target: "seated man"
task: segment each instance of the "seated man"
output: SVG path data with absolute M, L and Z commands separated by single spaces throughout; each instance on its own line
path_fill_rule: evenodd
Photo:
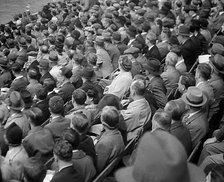
M 54 149 L 54 160 L 55 160 L 57 164 L 59 169 L 57 173 L 56 172 L 51 181 L 52 182 L 63 182 L 61 181 L 72 182 L 76 181 L 80 182 L 84 182 L 84 181 L 81 174 L 75 169 L 73 165 L 72 160 L 73 151 L 72 146 L 68 141 L 64 140 L 60 140 L 55 144 Z
M 152 132 L 154 132 L 156 130 L 163 130 L 169 132 L 171 127 L 171 118 L 169 114 L 161 110 L 157 110 L 152 119 Z
M 187 127 L 181 122 L 181 118 L 185 110 L 185 104 L 180 98 L 179 100 L 175 100 L 169 101 L 166 105 L 164 109 L 164 111 L 171 115 L 172 122 L 171 120 L 171 122 L 170 133 L 177 137 L 181 143 L 182 143 L 185 148 L 188 155 L 189 156 L 192 150 L 192 146 L 191 137 L 190 133 Z
M 189 107 L 190 108 L 187 114 L 183 117 L 182 122 L 185 123 L 190 132 L 191 136 L 192 144 L 193 146 L 191 147 L 195 147 L 200 140 L 205 136 L 208 131 L 208 127 L 207 114 L 202 108 L 206 103 L 207 102 L 207 98 L 206 97 L 200 89 L 196 87 L 189 87 L 187 91 L 182 97 L 183 100 Z
M 123 98 L 129 89 L 132 82 L 132 73 L 131 75 L 132 64 L 131 60 L 126 56 L 124 56 L 120 58 L 119 63 L 119 68 L 120 72 L 118 74 L 113 80 L 111 84 L 105 88 L 104 94 L 113 94 L 120 98 L 121 99 Z
M 31 128 L 31 129 L 28 134 L 23 140 L 23 145 L 27 152 L 30 158 L 31 157 L 38 155 L 43 158 L 45 163 L 52 155 L 52 152 L 54 144 L 53 136 L 49 130 L 40 126 L 42 124 L 41 122 L 42 112 L 39 108 L 35 107 L 33 107 L 27 112 L 27 116 L 29 120 Z
M 50 121 L 49 119 L 49 124 L 46 125 L 45 128 L 50 130 L 53 136 L 55 142 L 60 137 L 64 130 L 68 128 L 70 125 L 70 119 L 66 118 L 63 117 L 64 107 L 64 103 L 63 99 L 59 96 L 53 96 L 49 101 L 49 110 L 51 114 Z
M 94 160 L 83 151 L 78 149 L 79 143 L 80 142 L 79 138 L 79 134 L 75 131 L 71 129 L 67 129 L 62 135 L 62 139 L 66 140 L 71 144 L 73 148 L 73 152 L 72 161 L 75 168 L 76 169 L 81 173 L 85 182 L 91 182 L 95 176 L 96 174 L 96 170 L 93 161 Z
M 120 132 L 117 128 L 117 126 L 119 122 L 119 114 L 118 110 L 114 107 L 110 106 L 107 106 L 103 108 L 101 115 L 101 121 L 103 125 L 105 131 L 103 132 L 95 146 L 95 148 L 97 156 L 97 168 L 98 172 L 100 172 L 115 158 L 124 150 L 124 144 L 122 136 Z
M 127 141 L 129 141 L 137 136 L 140 130 L 142 129 L 143 125 L 151 119 L 151 109 L 147 101 L 144 97 L 145 90 L 146 88 L 144 82 L 141 80 L 136 80 L 131 84 L 130 91 L 130 96 L 133 101 L 129 104 L 126 110 L 121 110 L 121 113 L 124 119 L 120 124 L 121 129 L 127 131 Z

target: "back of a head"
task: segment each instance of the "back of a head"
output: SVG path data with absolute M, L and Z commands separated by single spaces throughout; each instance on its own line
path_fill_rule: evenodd
M 43 85 L 47 90 L 48 92 L 53 91 L 53 90 L 56 86 L 56 84 L 55 80 L 54 80 L 51 78 L 46 78 L 45 80 L 44 78 Z
M 6 129 L 6 133 L 5 133 L 7 141 L 10 146 L 17 146 L 21 144 L 23 135 L 22 129 L 15 123 L 13 123 Z
M 184 104 L 185 105 L 183 101 L 183 104 L 176 102 L 178 101 L 172 100 L 168 102 L 165 107 L 164 110 L 166 113 L 170 114 L 171 118 L 176 121 L 180 121 L 181 118 L 185 110 Z
M 186 88 L 186 89 L 191 86 L 194 86 L 196 82 L 195 79 L 194 75 L 189 73 L 186 73 L 182 74 L 180 78 L 181 80 L 181 84 L 185 86 Z
M 110 129 L 115 129 L 117 126 L 119 122 L 119 113 L 117 109 L 115 107 L 111 106 L 105 106 L 102 111 L 101 116 L 101 121 L 103 125 Z
M 117 110 L 121 110 L 122 107 L 120 101 L 118 97 L 112 94 L 107 94 L 103 96 L 103 97 L 99 102 L 97 106 L 98 110 L 100 110 L 104 108 L 106 106 L 114 106 Z
M 169 114 L 164 111 L 157 111 L 154 115 L 152 120 L 153 128 L 153 129 L 158 128 L 165 129 L 163 130 L 169 131 L 171 126 L 171 118 Z
M 48 93 L 46 88 L 41 87 L 37 90 L 36 94 L 37 98 L 41 100 L 43 100 L 47 98 L 47 93 Z
M 28 71 L 28 73 L 27 73 L 30 79 L 34 79 L 37 80 L 38 78 L 38 71 L 36 69 L 32 68 L 31 67 Z
M 50 111 L 54 114 L 62 114 L 64 110 L 64 103 L 63 99 L 59 96 L 52 96 L 54 97 L 50 98 L 49 103 L 49 107 Z
M 54 154 L 58 157 L 59 160 L 67 162 L 70 162 L 72 158 L 73 152 L 72 153 L 73 149 L 72 146 L 68 141 L 64 140 L 60 140 L 56 142 L 53 150 Z
M 71 120 L 71 128 L 78 132 L 80 134 L 85 134 L 89 127 L 89 122 L 87 117 L 84 113 L 80 112 L 78 112 L 74 114 L 72 119 Z
M 211 66 L 205 63 L 200 63 L 197 68 L 197 70 L 202 78 L 206 80 L 206 81 L 210 79 L 211 75 Z
M 77 89 L 73 92 L 72 97 L 74 102 L 79 105 L 84 105 L 87 98 L 85 91 L 81 89 Z
M 74 130 L 70 128 L 68 129 L 63 132 L 61 137 L 62 139 L 67 141 L 72 145 L 73 149 L 73 150 L 77 149 L 77 148 L 79 144 L 79 140 L 80 142 L 79 138 L 79 134 Z
M 33 107 L 29 109 L 26 114 L 29 119 L 30 117 L 30 122 L 35 126 L 39 126 L 43 123 L 41 123 L 43 115 L 43 112 L 37 107 Z
M 133 81 L 131 85 L 131 88 L 130 88 L 135 94 L 139 96 L 143 96 L 145 94 L 146 86 L 143 80 L 139 79 L 138 79 L 134 81 Z
M 20 73 L 21 71 L 21 65 L 19 63 L 15 62 L 12 66 L 12 71 L 16 73 Z

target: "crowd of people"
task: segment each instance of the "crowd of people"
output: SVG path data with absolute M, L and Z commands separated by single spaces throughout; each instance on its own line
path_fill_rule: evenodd
M 0 181 L 39 182 L 91 182 L 117 157 L 121 155 L 130 142 L 135 141 L 135 145 L 123 162 L 123 168 L 117 167 L 112 178 L 106 180 L 121 182 L 205 182 L 220 182 L 224 181 L 224 66 L 224 0 L 78 0 L 65 0 L 46 4 L 40 12 L 32 14 L 29 9 L 21 14 L 16 14 L 10 23 L 0 25 L 0 143 L 1 154 L 0 173 Z M 188 163 L 188 158 L 202 141 L 203 147 L 196 164 Z

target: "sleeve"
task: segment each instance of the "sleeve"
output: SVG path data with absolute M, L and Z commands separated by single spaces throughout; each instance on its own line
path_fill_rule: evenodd
M 216 137 L 216 139 L 221 142 L 222 141 L 224 140 L 224 126 L 217 132 Z
M 167 99 L 165 94 L 161 89 L 158 84 L 155 84 L 152 89 L 152 92 L 154 96 L 158 107 L 160 108 L 164 108 L 167 102 Z

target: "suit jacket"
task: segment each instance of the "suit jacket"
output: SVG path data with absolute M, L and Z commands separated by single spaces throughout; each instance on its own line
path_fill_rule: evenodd
M 95 176 L 96 174 L 96 170 L 93 161 L 91 157 L 87 155 L 81 150 L 74 150 L 73 152 L 72 161 L 75 167 L 75 169 L 81 173 L 84 180 L 84 182 L 91 182 Z
M 161 56 L 161 59 L 165 58 L 169 51 L 168 46 L 168 44 L 169 46 L 168 41 L 164 41 L 166 42 L 159 42 L 157 45 L 158 48 Z
M 212 74 L 211 79 L 210 78 L 209 82 L 212 87 L 214 92 L 214 96 L 217 103 L 219 103 L 222 98 L 224 98 L 224 82 L 222 78 L 215 74 Z
M 201 139 L 205 136 L 208 131 L 208 123 L 207 116 L 206 112 L 203 112 L 203 110 L 201 110 L 189 118 L 189 114 L 185 115 L 183 118 L 183 123 L 185 123 L 190 132 L 191 136 L 192 144 L 193 149 Z
M 34 103 L 34 107 L 38 107 L 40 110 L 41 108 L 41 110 L 43 114 L 43 116 L 41 120 L 41 123 L 45 122 L 50 116 L 49 106 L 48 99 L 46 99 L 44 100 L 38 101 L 35 105 Z
M 10 71 L 6 70 L 2 70 L 4 71 L 1 71 L 0 80 L 0 88 L 9 87 L 11 83 L 12 79 L 12 75 L 11 75 Z
M 127 141 L 130 141 L 131 139 L 136 137 L 144 124 L 151 119 L 151 109 L 146 99 L 144 98 L 141 99 L 137 100 L 130 103 L 127 108 L 126 110 L 122 110 L 121 113 L 124 119 L 120 124 L 121 129 L 127 131 Z
M 42 128 L 41 126 L 37 126 L 30 130 L 28 134 L 24 139 L 23 141 L 23 145 L 29 157 L 35 156 L 37 154 L 46 155 L 52 153 L 53 149 L 54 143 L 53 137 L 51 133 L 48 129 Z
M 51 132 L 53 136 L 54 140 L 55 141 L 60 138 L 60 137 L 64 130 L 65 130 L 70 127 L 70 119 L 66 118 L 62 117 L 64 116 L 60 116 L 51 120 L 50 118 L 50 123 L 45 126 L 44 128 L 49 129 Z
M 200 55 L 201 52 L 200 41 L 193 36 L 194 37 L 190 38 L 184 42 L 181 46 L 181 55 L 183 56 L 185 64 L 187 68 L 187 71 L 189 71 L 197 59 L 198 55 Z
M 65 103 L 71 100 L 72 98 L 72 94 L 75 89 L 75 88 L 72 83 L 68 82 L 67 82 L 63 84 L 59 89 L 58 95 L 62 97 L 64 101 L 64 103 Z
M 42 77 L 41 75 L 40 82 L 43 86 L 43 84 L 44 80 L 48 78 L 52 78 L 50 79 L 55 80 L 52 75 L 48 72 L 44 75 Z
M 157 59 L 161 61 L 161 56 L 158 48 L 155 44 L 151 49 L 146 52 L 145 56 L 147 59 L 152 58 L 153 58 Z
M 98 172 L 102 171 L 107 165 L 123 151 L 125 146 L 124 145 L 123 139 L 121 133 L 116 129 L 114 130 L 108 130 L 103 133 L 99 139 L 98 142 L 95 146 L 95 148 L 97 156 L 97 168 Z
M 200 45 L 202 53 L 208 53 L 208 43 L 203 35 L 199 32 L 196 36 L 199 41 L 200 41 Z
M 84 181 L 81 175 L 73 166 L 69 166 L 69 167 L 64 168 L 55 174 L 52 179 L 51 182 L 63 182 L 61 181 L 68 182 L 84 182 Z
M 190 132 L 189 131 L 185 124 L 184 125 L 181 121 L 177 121 L 171 124 L 170 133 L 175 136 L 176 136 L 183 145 L 184 146 L 186 151 L 188 155 L 189 156 L 192 150 L 192 145 Z
M 180 76 L 179 70 L 178 72 L 174 67 L 170 66 L 167 67 L 167 68 L 161 75 L 162 78 L 164 83 L 167 90 L 167 95 L 169 94 L 171 90 L 177 88 Z
M 151 92 L 153 95 L 157 104 L 157 108 L 162 108 L 162 110 L 165 106 L 167 102 L 166 91 L 166 89 L 163 81 L 161 77 L 159 76 L 155 77 L 153 77 L 150 81 L 147 87 L 147 90 L 151 91 Z
M 28 81 L 26 77 L 23 76 L 17 79 L 16 77 L 12 82 L 10 87 L 10 91 L 19 91 L 20 93 L 21 90 L 25 90 L 27 85 L 28 85 Z

